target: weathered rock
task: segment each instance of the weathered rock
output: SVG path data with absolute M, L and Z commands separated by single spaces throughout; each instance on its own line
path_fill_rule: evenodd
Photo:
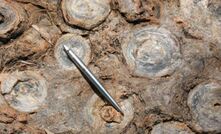
M 79 36 L 72 34 L 65 34 L 67 35 L 63 35 L 57 42 L 55 50 L 55 56 L 58 62 L 61 67 L 67 70 L 74 70 L 78 69 L 76 67 L 70 59 L 64 50 L 64 45 L 68 46 L 71 50 L 75 52 L 75 54 L 79 56 L 86 65 L 89 64 L 91 56 L 91 52 L 90 45 L 89 41 L 80 36 Z
M 126 89 L 124 88 L 126 87 L 118 86 L 108 86 L 109 88 L 112 87 L 111 90 L 110 90 L 113 96 L 116 100 L 120 100 L 119 104 L 121 107 L 124 113 L 124 115 L 121 115 L 121 113 L 119 113 L 114 109 L 103 102 L 97 95 L 93 95 L 88 101 L 85 107 L 83 116 L 89 124 L 93 129 L 93 133 L 119 133 L 130 123 L 134 116 L 134 111 L 133 102 L 132 98 L 123 99 L 121 100 L 120 98 L 123 94 Z
M 79 77 L 74 79 L 69 77 L 69 75 L 73 75 L 72 73 L 64 74 L 56 70 L 44 70 L 44 75 L 47 82 L 48 80 L 48 88 L 47 97 L 45 101 L 44 106 L 35 113 L 31 115 L 31 120 L 29 120 L 29 123 L 33 126 L 35 126 L 42 129 L 46 129 L 54 133 L 63 133 L 69 131 L 79 132 L 82 130 L 84 121 L 81 115 L 84 105 L 85 107 L 84 101 L 86 101 L 88 97 L 80 96 L 81 92 L 86 92 L 82 94 L 87 94 L 88 91 L 91 91 L 89 85 L 87 85 L 86 81 L 82 80 L 83 79 L 79 80 Z
M 39 107 L 41 107 L 47 96 L 47 88 L 45 80 L 40 75 L 33 72 L 16 72 L 12 74 L 2 82 L 1 90 L 2 88 L 2 93 L 9 104 L 12 107 L 19 111 L 24 112 L 32 112 L 36 111 Z
M 82 1 L 74 0 L 62 0 L 62 1 L 61 5 L 64 17 L 67 23 L 81 27 L 87 29 L 91 29 L 95 27 L 103 21 L 105 20 L 105 19 L 108 15 L 110 11 L 110 9 L 109 0 L 80 0 Z
M 217 12 L 219 12 L 219 10 L 220 2 L 219 2 L 215 0 L 209 1 L 211 0 L 180 0 L 180 14 L 185 21 L 186 25 L 185 23 L 184 29 L 185 31 L 188 35 L 193 36 L 190 38 L 198 38 L 202 40 L 206 41 L 210 40 L 210 42 L 214 42 L 214 45 L 215 43 L 220 50 L 220 44 L 221 24 L 220 17 Z
M 168 80 L 158 80 L 154 82 L 149 83 L 144 86 L 145 90 L 143 90 L 141 95 L 146 105 L 145 108 L 148 112 L 149 111 L 156 109 L 160 112 L 158 113 L 163 113 L 171 117 L 186 119 L 189 119 L 190 117 L 188 109 L 188 106 L 184 103 L 182 102 L 186 102 L 187 96 L 188 95 L 182 88 L 182 83 L 184 83 L 184 82 L 181 78 L 177 77 L 178 78 L 172 78 Z
M 167 30 L 163 28 L 151 26 L 152 27 L 146 27 L 126 33 L 123 37 L 122 50 L 131 74 L 135 76 L 139 76 L 151 78 L 160 77 L 167 75 L 171 75 L 181 63 L 181 59 L 180 61 L 181 56 L 180 51 L 179 44 L 174 36 Z
M 27 19 L 27 15 L 22 6 L 15 2 L 11 1 L 1 0 L 0 3 L 1 3 L 0 6 L 0 41 L 14 37 L 23 32 L 27 26 L 26 26 L 28 21 Z
M 49 10 L 50 11 L 56 11 L 58 7 L 59 3 L 59 0 L 15 0 L 17 1 L 27 3 L 32 3 L 34 5 L 40 6 Z
M 160 1 L 154 1 L 136 0 L 115 0 L 114 2 L 118 4 L 113 6 L 118 6 L 118 9 L 124 17 L 125 16 L 127 21 L 132 22 L 143 21 L 147 21 L 152 19 L 156 19 L 160 17 L 161 15 L 161 5 Z
M 10 64 L 12 64 L 17 61 L 19 61 L 23 59 L 31 59 L 36 60 L 43 55 L 44 55 L 51 45 L 56 42 L 58 37 L 59 37 L 60 33 L 59 29 L 54 25 L 50 23 L 47 19 L 43 19 L 37 24 L 33 25 L 33 27 L 23 33 L 23 35 L 13 42 L 1 47 L 0 52 L 0 69 L 1 71 L 4 67 L 9 68 L 10 68 Z
M 0 89 L 3 94 L 0 97 L 0 133 L 6 134 L 13 133 L 55 133 L 59 134 L 76 133 L 123 133 L 127 134 L 142 133 L 194 133 L 220 133 L 220 105 L 219 88 L 214 88 L 220 86 L 221 75 L 221 37 L 220 0 L 13 0 L 0 0 L 0 30 L 6 22 L 12 26 L 11 30 L 0 36 Z M 119 104 L 124 112 L 124 116 L 103 100 L 99 93 L 89 85 L 63 51 L 63 44 L 70 46 L 92 71 Z M 41 80 L 45 82 L 47 95 L 40 104 L 36 96 L 42 86 Z M 12 15 L 7 22 L 5 12 Z M 16 98 L 20 103 L 14 106 Z M 37 75 L 28 75 L 28 71 Z M 18 109 L 19 105 L 25 108 Z M 35 108 L 29 108 L 34 104 Z M 26 80 L 23 76 L 28 77 Z
M 178 122 L 168 122 L 164 123 L 161 123 L 154 126 L 151 132 L 151 134 L 179 134 L 177 133 L 182 134 L 194 134 L 194 132 L 193 132 L 188 128 L 186 124 Z
M 200 132 L 205 132 L 220 133 L 221 131 L 221 87 L 220 82 L 212 81 L 213 82 L 203 83 L 201 84 L 196 87 L 189 93 L 188 100 L 188 105 L 191 111 L 193 118 L 193 125 L 196 130 Z

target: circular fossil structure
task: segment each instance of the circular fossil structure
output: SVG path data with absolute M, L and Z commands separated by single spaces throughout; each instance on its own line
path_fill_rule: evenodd
M 179 134 L 177 133 L 182 134 L 194 134 L 187 126 L 186 124 L 178 122 L 173 122 L 173 121 L 171 122 L 161 123 L 154 126 L 151 132 L 151 134 Z
M 191 111 L 194 122 L 194 125 L 193 125 L 196 130 L 200 132 L 213 132 L 220 133 L 221 131 L 221 86 L 220 82 L 217 82 L 213 81 L 213 82 L 201 84 L 196 87 L 189 93 L 188 100 L 188 105 Z
M 24 112 L 33 112 L 37 110 L 44 102 L 46 97 L 47 97 L 47 90 L 46 83 L 44 79 L 42 76 L 34 72 L 26 71 L 24 72 L 16 72 L 11 74 L 3 81 L 1 89 L 2 89 L 2 93 L 4 96 L 4 97 L 9 104 L 10 106 L 19 111 Z
M 144 28 L 136 30 L 133 31 L 126 34 L 125 35 L 122 46 L 123 53 L 132 75 L 137 76 L 152 78 L 153 77 L 159 77 L 172 74 L 180 63 L 181 63 L 180 57 L 180 51 L 179 44 L 174 36 L 167 30 L 163 28 L 153 27 L 144 27 Z
M 26 23 L 27 23 L 27 15 L 22 7 L 17 3 L 12 1 L 0 0 L 0 35 L 0 39 L 7 39 L 15 36 L 24 31 Z
M 67 23 L 72 24 L 70 25 L 75 25 L 82 28 L 90 30 L 91 29 L 95 27 L 105 20 L 105 18 L 109 15 L 110 9 L 109 1 L 107 0 L 66 0 L 62 0 L 62 1 L 61 5 L 64 17 Z
M 89 41 L 88 41 L 80 36 L 79 36 L 72 34 L 67 34 L 65 35 L 64 35 L 57 41 L 55 51 L 55 56 L 57 60 L 61 67 L 67 70 L 72 70 L 76 69 L 76 67 L 73 63 L 69 58 L 65 51 L 64 50 L 63 46 L 65 45 L 69 47 L 72 51 L 74 51 L 77 56 L 87 65 L 89 63 L 91 54 L 91 50 L 89 45 Z
M 112 106 L 106 104 L 95 94 L 89 99 L 86 106 L 85 107 L 84 112 L 84 116 L 87 121 L 92 128 L 100 133 L 119 133 L 132 121 L 134 114 L 134 109 L 132 104 L 133 102 L 132 98 L 130 98 L 123 100 L 120 101 L 119 104 L 122 109 L 124 113 L 124 115 L 123 115 L 115 110 Z M 123 90 L 121 91 L 118 90 L 114 97 L 117 101 L 123 94 Z M 117 89 L 121 89 L 125 87 L 116 87 Z

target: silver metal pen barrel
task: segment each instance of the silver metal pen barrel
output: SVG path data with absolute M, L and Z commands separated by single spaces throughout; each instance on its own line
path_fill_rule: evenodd
M 105 89 L 101 84 L 96 78 L 93 74 L 86 66 L 76 54 L 69 48 L 65 45 L 64 46 L 64 50 L 65 50 L 67 54 L 76 66 L 83 74 L 91 83 L 92 85 L 93 83 L 93 86 L 97 88 L 97 89 L 104 97 L 117 111 L 122 113 L 123 115 L 123 112 L 120 107 L 117 103 Z

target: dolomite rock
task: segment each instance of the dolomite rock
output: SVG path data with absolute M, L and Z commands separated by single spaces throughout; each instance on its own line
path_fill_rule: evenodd
M 23 8 L 18 3 L 11 1 L 1 0 L 0 3 L 0 38 L 3 39 L 8 39 L 12 37 L 16 36 L 24 31 L 26 27 L 27 23 L 27 15 Z
M 60 38 L 59 39 L 56 44 L 55 52 L 55 56 L 57 60 L 57 61 L 61 67 L 67 70 L 74 70 L 78 69 L 76 67 L 70 59 L 64 50 L 64 45 L 68 46 L 71 50 L 75 52 L 75 54 L 79 56 L 79 57 L 87 66 L 89 63 L 91 54 L 91 50 L 89 41 L 85 39 L 80 36 L 79 36 L 72 34 L 68 34 L 64 35 Z
M 24 112 L 33 112 L 39 109 L 43 104 L 47 95 L 47 87 L 46 82 L 39 74 L 32 72 L 27 71 L 25 72 L 16 72 L 12 74 L 2 82 L 2 88 L 1 86 L 3 96 L 9 104 L 10 106 L 19 111 Z
M 95 27 L 102 22 L 103 22 L 108 15 L 110 11 L 110 7 L 109 2 L 108 0 L 80 0 L 82 1 L 74 0 L 62 0 L 62 1 L 61 5 L 64 17 L 67 23 L 81 27 L 87 29 L 91 29 Z
M 130 71 L 132 75 L 137 76 L 152 78 L 159 77 L 167 75 L 171 75 L 181 63 L 181 60 L 179 44 L 174 36 L 167 30 L 163 28 L 160 28 L 152 26 L 150 27 L 146 27 L 136 30 L 134 30 L 124 35 L 122 41 L 123 39 L 122 49 L 123 53 Z
M 194 122 L 193 125 L 196 130 L 200 132 L 205 132 L 220 133 L 221 131 L 221 87 L 220 82 L 213 81 L 213 82 L 204 83 L 199 85 L 192 90 L 189 94 L 188 99 L 188 105 L 192 113 L 193 118 Z
M 158 19 L 161 15 L 161 3 L 153 0 L 153 1 L 135 0 L 114 0 L 114 1 L 118 7 L 118 9 L 123 16 L 125 16 L 126 20 L 130 22 L 143 21 L 147 21 L 153 19 L 153 18 Z
M 220 99 L 219 94 L 221 75 L 221 39 L 220 0 L 12 0 L 0 0 L 0 29 L 8 29 L 0 35 L 0 88 L 2 95 L 0 95 L 0 133 L 6 134 L 11 133 L 38 133 L 42 134 L 49 133 L 61 134 L 74 133 L 124 133 L 128 134 L 135 133 L 220 133 Z M 67 57 L 62 48 L 64 43 L 73 49 L 120 105 L 124 112 L 124 116 L 118 112 L 101 97 L 87 82 Z M 47 93 L 46 97 L 39 95 L 40 89 L 46 89 Z
M 167 122 L 165 123 L 161 123 L 154 126 L 151 132 L 151 134 L 194 134 L 194 132 L 193 132 L 188 128 L 186 124 L 178 122 Z
M 119 104 L 122 109 L 124 113 L 124 115 L 122 115 L 110 106 L 104 103 L 97 95 L 93 95 L 88 101 L 85 107 L 84 111 L 84 115 L 83 115 L 86 120 L 93 129 L 93 133 L 120 133 L 130 122 L 133 119 L 134 115 L 133 101 L 132 98 L 128 98 L 124 100 L 120 100 Z M 116 100 L 119 100 L 120 96 L 122 96 L 125 90 L 125 87 L 121 86 L 109 86 L 107 87 L 112 87 L 111 93 L 114 93 L 113 96 Z

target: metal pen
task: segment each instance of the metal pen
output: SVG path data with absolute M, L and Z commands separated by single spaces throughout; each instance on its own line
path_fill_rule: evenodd
M 101 94 L 101 95 L 105 97 L 105 98 L 117 111 L 122 113 L 123 115 L 123 112 L 120 107 L 117 103 L 105 89 L 101 84 L 96 78 L 93 74 L 86 66 L 83 62 L 70 48 L 65 45 L 63 46 L 65 51 L 72 61 L 76 66 L 83 74 L 93 85 Z

